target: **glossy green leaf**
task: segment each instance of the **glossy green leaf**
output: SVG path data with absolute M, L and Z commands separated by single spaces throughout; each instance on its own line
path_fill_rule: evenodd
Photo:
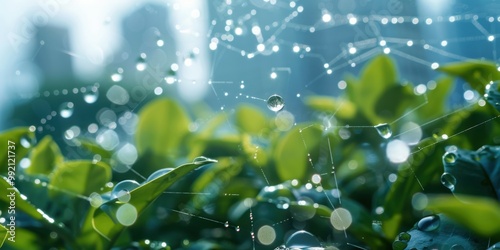
M 373 60 L 368 63 L 362 71 L 360 79 L 356 79 L 350 78 L 346 79 L 348 84 L 346 90 L 347 93 L 350 99 L 357 104 L 357 106 L 368 120 L 375 124 L 386 122 L 384 119 L 379 117 L 375 112 L 375 106 L 377 102 L 382 95 L 388 88 L 397 84 L 397 74 L 395 66 L 391 58 L 387 56 L 383 55 L 374 58 Z
M 139 120 L 135 137 L 136 144 L 139 154 L 144 154 L 149 151 L 156 155 L 169 155 L 173 153 L 175 155 L 179 149 L 184 138 L 189 132 L 189 128 L 190 120 L 186 113 L 176 101 L 168 99 L 160 99 L 150 103 L 139 112 Z
M 137 216 L 141 214 L 143 210 L 161 195 L 162 195 L 165 190 L 184 176 L 194 170 L 204 165 L 216 162 L 215 160 L 207 159 L 202 161 L 198 161 L 193 163 L 184 164 L 165 174 L 144 184 L 130 192 L 130 199 L 127 204 L 133 205 L 137 213 Z M 115 213 L 124 204 L 116 199 L 115 199 L 103 204 L 100 208 L 96 210 L 93 216 L 93 225 L 95 230 L 112 243 L 114 242 L 125 227 L 125 226 L 119 223 Z
M 108 159 L 110 159 L 113 153 L 103 148 L 94 141 L 88 140 L 90 139 L 78 139 L 78 141 L 81 145 L 83 148 L 87 149 L 91 153 L 100 155 L 103 160 Z
M 428 204 L 427 209 L 443 213 L 453 220 L 477 233 L 486 237 L 496 236 L 500 235 L 500 204 L 498 201 L 488 198 L 484 198 L 473 196 L 461 196 L 461 200 L 456 199 L 454 196 L 448 195 L 439 195 L 437 196 L 430 196 L 428 199 Z
M 243 132 L 251 134 L 258 135 L 263 132 L 268 126 L 268 120 L 262 111 L 252 106 L 246 105 L 242 105 L 237 108 L 235 115 L 235 123 L 238 128 Z
M 406 209 L 411 209 L 411 199 L 414 194 L 425 189 L 425 186 L 438 176 L 441 172 L 441 165 L 439 161 L 440 155 L 436 153 L 435 145 L 437 140 L 433 138 L 428 138 L 423 140 L 415 147 L 414 152 L 410 156 L 407 161 L 400 166 L 397 179 L 392 185 L 385 197 L 383 208 L 384 208 L 383 229 L 387 237 L 391 238 L 396 236 L 399 231 L 399 227 L 402 222 Z
M 30 166 L 25 170 L 29 174 L 42 174 L 47 175 L 51 173 L 58 165 L 62 163 L 64 159 L 58 146 L 53 140 L 51 136 L 45 136 L 36 146 L 32 151 L 30 156 L 31 162 Z
M 452 63 L 439 67 L 438 70 L 453 76 L 459 77 L 463 79 L 469 83 L 474 90 L 478 91 L 482 96 L 485 92 L 485 86 L 491 81 L 500 80 L 500 73 L 497 68 L 496 64 L 492 62 L 476 60 L 471 60 L 469 61 Z
M 4 243 L 7 238 L 8 233 L 7 228 L 2 225 L 0 225 L 0 248 L 2 247 Z
M 21 128 L 16 128 L 3 132 L 0 136 L 0 174 L 4 174 L 8 172 L 9 163 L 13 163 L 17 164 L 29 151 L 34 146 L 35 136 L 28 128 L 23 127 Z
M 336 99 L 331 97 L 325 96 L 308 96 L 305 100 L 305 104 L 309 107 L 313 109 L 321 112 L 325 112 L 331 114 L 335 114 L 335 117 L 346 120 L 353 119 L 356 114 L 357 108 L 355 104 L 348 100 Z
M 101 162 L 94 163 L 90 161 L 70 161 L 62 163 L 55 171 L 51 177 L 50 182 L 51 188 L 48 193 L 53 196 L 59 193 L 66 193 L 70 195 L 82 195 L 87 196 L 94 192 L 98 192 L 105 184 L 111 180 L 111 167 L 105 163 Z
M 283 138 L 279 140 L 278 144 L 274 153 L 276 164 L 276 170 L 282 181 L 293 179 L 303 179 L 307 169 L 311 168 L 310 164 L 308 161 L 308 154 L 317 146 L 321 139 L 322 134 L 322 130 L 316 125 L 307 126 L 303 124 L 301 124 L 289 131 Z

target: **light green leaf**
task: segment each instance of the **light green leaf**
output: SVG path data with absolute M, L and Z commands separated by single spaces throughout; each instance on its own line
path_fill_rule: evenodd
M 34 145 L 35 137 L 34 133 L 27 128 L 23 127 L 21 128 L 16 128 L 3 132 L 0 136 L 0 174 L 4 174 L 8 172 L 8 163 L 13 163 L 17 164 L 29 151 Z
M 126 203 L 134 207 L 136 211 L 136 216 L 138 216 L 142 213 L 144 209 L 160 196 L 170 186 L 179 180 L 179 179 L 197 168 L 207 164 L 217 162 L 211 159 L 206 159 L 206 160 L 193 163 L 184 164 L 165 174 L 144 184 L 130 192 L 130 200 Z M 125 204 L 115 199 L 103 204 L 100 208 L 96 210 L 93 216 L 93 223 L 94 229 L 112 244 L 117 239 L 119 235 L 125 227 L 124 225 L 120 224 L 118 219 L 116 216 L 116 211 Z
M 5 227 L 2 225 L 0 225 L 0 248 L 2 247 L 7 237 L 8 232 L 6 227 Z
M 44 219 L 42 215 L 36 209 L 36 208 L 27 201 L 25 199 L 21 198 L 19 191 L 11 186 L 8 180 L 4 177 L 0 178 L 0 186 L 1 190 L 6 190 L 5 192 L 7 195 L 0 195 L 0 202 L 4 203 L 7 207 L 8 207 L 10 203 L 10 196 L 8 196 L 8 195 L 13 194 L 15 197 L 16 205 L 16 209 L 18 209 L 22 211 L 34 219 L 38 220 L 42 220 Z
M 279 177 L 284 181 L 294 179 L 303 179 L 307 169 L 311 168 L 308 161 L 308 156 L 321 140 L 322 130 L 316 125 L 306 126 L 308 125 L 301 124 L 289 131 L 279 142 L 274 153 L 276 164 L 276 169 Z
M 55 171 L 51 177 L 50 181 L 51 189 L 49 189 L 49 195 L 54 196 L 60 192 L 72 195 L 82 195 L 87 196 L 94 192 L 98 192 L 105 184 L 111 180 L 111 168 L 105 163 L 101 162 L 93 163 L 90 161 L 70 161 L 62 163 Z
M 484 95 L 485 91 L 485 86 L 491 81 L 500 80 L 500 74 L 495 63 L 491 62 L 476 60 L 471 60 L 469 61 L 452 63 L 439 67 L 437 70 L 448 74 L 452 76 L 460 77 L 469 83 L 471 87 L 480 93 L 480 95 Z
M 164 156 L 177 153 L 185 136 L 189 133 L 189 128 L 190 121 L 186 113 L 176 101 L 168 99 L 160 99 L 150 103 L 139 112 L 139 120 L 135 137 L 136 144 L 139 154 L 143 155 L 148 151 L 156 155 Z
M 338 99 L 326 96 L 308 96 L 305 100 L 305 104 L 309 107 L 313 109 L 321 112 L 325 112 L 331 114 L 335 114 L 335 117 L 340 119 L 347 120 L 353 119 L 356 114 L 357 108 L 355 104 L 348 100 Z
M 445 113 L 445 109 L 447 101 L 454 83 L 453 78 L 449 77 L 442 77 L 436 80 L 436 85 L 435 89 L 429 90 L 426 91 L 428 103 L 415 111 L 417 112 L 422 121 L 429 121 L 433 118 L 440 117 Z
M 94 141 L 84 138 L 79 138 L 78 141 L 81 145 L 82 147 L 86 149 L 90 152 L 94 154 L 97 154 L 101 156 L 103 160 L 107 160 L 111 158 L 113 153 L 103 148 Z
M 25 170 L 29 174 L 40 174 L 49 175 L 57 166 L 63 162 L 63 157 L 57 144 L 53 141 L 52 137 L 48 135 L 43 138 L 36 146 L 31 153 L 31 165 Z
M 460 196 L 460 201 L 453 196 L 449 195 L 438 195 L 428 197 L 428 204 L 427 209 L 443 213 L 456 222 L 483 236 L 488 237 L 496 236 L 500 235 L 500 203 L 494 199 L 471 196 Z
M 255 135 L 259 135 L 259 134 L 264 132 L 264 131 L 268 126 L 268 120 L 266 117 L 259 109 L 249 105 L 242 105 L 237 108 L 235 116 L 235 123 L 238 128 L 243 132 Z

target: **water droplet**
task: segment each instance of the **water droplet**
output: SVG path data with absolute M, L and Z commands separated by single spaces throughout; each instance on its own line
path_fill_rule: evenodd
M 25 148 L 29 148 L 33 145 L 34 141 L 34 138 L 29 136 L 29 135 L 26 134 L 24 135 L 20 138 L 20 144 Z
M 443 156 L 443 160 L 445 164 L 454 164 L 456 161 L 458 157 L 457 156 L 454 152 L 446 152 Z
M 213 159 L 203 156 L 199 156 L 195 158 L 192 163 L 197 164 L 201 164 L 207 162 L 212 162 L 212 163 L 217 162 L 217 160 Z
M 229 222 L 227 220 L 224 224 L 224 225 L 226 228 L 229 227 Z
M 432 215 L 422 218 L 417 224 L 417 228 L 418 230 L 428 232 L 438 229 L 440 225 L 440 217 L 436 215 Z
M 141 185 L 137 182 L 133 180 L 123 180 L 115 185 L 111 193 L 111 199 L 119 198 L 117 199 L 123 202 L 128 202 L 129 199 L 130 201 L 130 191 L 131 191 L 140 186 Z
M 275 94 L 270 96 L 267 101 L 267 107 L 272 111 L 277 112 L 283 109 L 285 104 L 283 98 L 280 96 Z
M 408 245 L 407 242 L 401 241 L 395 241 L 394 243 L 393 241 L 392 248 L 394 250 L 404 250 L 407 246 Z
M 274 202 L 275 203 L 277 208 L 280 209 L 288 209 L 290 205 L 290 200 L 288 198 L 284 197 L 279 197 L 275 199 Z
M 72 116 L 74 109 L 74 104 L 71 102 L 65 102 L 60 105 L 60 109 L 59 113 L 61 117 L 66 118 L 68 118 Z
M 286 240 L 285 244 L 288 249 L 292 249 L 296 248 L 300 249 L 305 248 L 322 247 L 319 241 L 315 236 L 308 232 L 303 230 L 301 230 L 294 233 Z
M 240 230 L 240 226 L 236 226 L 235 230 L 237 231 L 235 232 L 239 232 Z
M 489 250 L 500 249 L 500 242 L 498 242 L 489 248 L 487 249 Z
M 144 58 L 143 57 L 139 57 L 136 64 L 136 69 L 139 71 L 144 71 L 146 69 L 147 65 L 147 64 Z
M 128 203 L 125 203 L 118 208 L 116 212 L 116 218 L 119 223 L 125 226 L 130 226 L 134 224 L 138 216 L 137 209 L 132 205 Z
M 452 191 L 454 191 L 454 190 L 456 183 L 456 178 L 451 174 L 446 172 L 441 175 L 441 183 L 446 187 Z
M 147 178 L 146 182 L 149 182 L 169 172 L 175 169 L 173 168 L 165 168 L 158 170 L 154 172 Z
M 392 135 L 392 131 L 390 127 L 387 123 L 383 123 L 375 126 L 374 127 L 377 131 L 379 135 L 385 139 L 387 139 L 391 137 Z
M 92 91 L 87 93 L 83 96 L 85 102 L 89 104 L 91 104 L 97 101 L 98 97 L 98 92 L 96 91 Z

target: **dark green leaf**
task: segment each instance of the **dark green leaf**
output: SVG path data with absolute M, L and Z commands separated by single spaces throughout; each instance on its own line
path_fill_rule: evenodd
M 374 107 L 374 111 L 377 116 L 387 121 L 392 121 L 400 117 L 409 109 L 419 105 L 418 98 L 414 95 L 412 87 L 408 84 L 404 85 L 397 85 L 389 86 L 382 92 L 380 96 L 375 103 Z
M 463 79 L 469 83 L 474 90 L 478 91 L 482 96 L 485 92 L 485 86 L 491 81 L 500 80 L 500 74 L 495 63 L 491 62 L 476 60 L 469 60 L 471 61 L 452 63 L 439 67 L 438 70 L 453 76 L 459 77 Z
M 139 122 L 137 127 L 137 131 L 135 135 L 136 144 L 139 154 L 144 154 L 149 151 L 156 155 L 165 155 L 176 154 L 184 137 L 188 134 L 190 121 L 186 113 L 177 102 L 169 99 L 160 99 L 150 103 L 141 110 L 139 114 Z
M 29 174 L 42 174 L 47 175 L 51 173 L 57 166 L 63 162 L 63 157 L 57 144 L 53 140 L 51 136 L 46 136 L 38 143 L 31 153 L 31 162 L 30 166 L 25 170 Z
M 258 135 L 263 132 L 268 126 L 268 120 L 264 114 L 258 109 L 254 107 L 247 105 L 242 105 L 236 110 L 235 119 L 235 123 L 238 128 L 243 132 L 251 134 Z
M 488 237 L 500 235 L 500 204 L 498 201 L 488 198 L 484 198 L 472 196 L 460 196 L 461 200 L 456 199 L 454 196 L 448 195 L 440 195 L 436 196 L 432 196 L 428 198 L 428 204 L 427 208 L 435 211 L 443 213 L 453 220 L 465 226 L 478 234 Z
M 49 194 L 52 196 L 59 193 L 67 193 L 71 195 L 82 195 L 87 196 L 94 192 L 98 192 L 105 184 L 111 180 L 111 168 L 106 163 L 100 162 L 94 163 L 90 161 L 70 161 L 62 163 L 55 171 L 51 177 L 50 182 L 51 187 Z
M 0 145 L 0 174 L 8 173 L 8 163 L 15 163 L 15 165 L 25 156 L 34 145 L 35 137 L 34 133 L 27 128 L 16 128 L 3 132 L 0 136 L 0 141 L 2 142 Z
M 279 142 L 274 153 L 276 164 L 276 170 L 281 180 L 303 179 L 308 168 L 311 168 L 308 161 L 308 154 L 317 146 L 321 139 L 322 134 L 322 130 L 316 125 L 307 126 L 303 124 L 297 126 L 288 132 Z
M 207 164 L 217 162 L 214 160 L 208 159 L 206 160 L 182 165 L 167 173 L 151 181 L 144 184 L 130 192 L 130 199 L 128 203 L 134 207 L 137 213 L 137 216 L 141 214 L 143 210 L 161 195 L 170 186 L 182 177 L 195 169 Z M 100 208 L 96 210 L 93 216 L 93 225 L 96 231 L 109 241 L 114 242 L 125 227 L 125 226 L 119 223 L 114 213 L 124 204 L 116 199 L 115 199 L 103 204 Z

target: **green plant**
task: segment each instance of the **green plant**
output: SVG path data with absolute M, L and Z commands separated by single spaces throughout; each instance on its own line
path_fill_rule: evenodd
M 446 100 L 453 86 L 453 77 L 440 77 L 434 87 L 425 93 L 415 92 L 412 84 L 401 81 L 393 62 L 388 56 L 378 56 L 368 64 L 359 77 L 347 76 L 345 96 L 309 96 L 304 103 L 317 114 L 311 122 L 293 125 L 292 121 L 281 116 L 271 117 L 257 107 L 242 104 L 232 113 L 215 113 L 194 132 L 188 129 L 194 123 L 179 103 L 169 99 L 155 100 L 140 110 L 135 139 L 138 157 L 127 173 L 112 173 L 112 169 L 123 163 L 117 153 L 105 150 L 91 138 L 73 138 L 73 144 L 88 150 L 88 157 L 80 160 L 67 160 L 53 139 L 48 136 L 35 145 L 35 133 L 28 128 L 17 128 L 0 134 L 2 151 L 0 174 L 4 176 L 0 181 L 3 190 L 9 189 L 6 141 L 14 141 L 16 162 L 26 157 L 30 158 L 30 166 L 16 169 L 16 235 L 22 242 L 3 241 L 11 249 L 130 249 L 273 249 L 281 245 L 335 248 L 405 249 L 436 235 L 451 235 L 457 223 L 465 225 L 454 244 L 465 244 L 472 241 L 463 236 L 470 232 L 478 235 L 474 244 L 484 247 L 488 241 L 500 241 L 499 186 L 498 179 L 498 148 L 494 147 L 487 157 L 461 149 L 473 150 L 495 142 L 492 137 L 500 132 L 495 119 L 500 117 L 496 106 L 498 90 L 490 84 L 488 103 L 474 104 L 452 111 L 447 108 Z M 494 64 L 478 61 L 443 66 L 440 70 L 452 76 L 463 77 L 482 96 L 489 81 L 500 80 L 500 76 Z M 387 152 L 389 144 L 404 137 L 409 151 L 407 157 L 390 159 Z M 451 188 L 457 199 L 442 185 L 443 163 L 445 172 L 455 175 L 456 188 Z M 2 216 L 8 213 L 9 199 L 3 194 L 0 200 Z M 421 227 L 440 219 L 443 227 L 425 231 Z M 438 218 L 433 217 L 414 224 L 430 212 L 441 212 Z M 127 188 L 113 191 L 117 184 L 128 179 L 139 180 L 126 182 Z M 0 226 L 0 240 L 9 235 L 7 229 Z M 448 161 L 451 153 L 456 154 L 457 163 Z M 140 177 L 151 175 L 157 177 L 144 181 Z

